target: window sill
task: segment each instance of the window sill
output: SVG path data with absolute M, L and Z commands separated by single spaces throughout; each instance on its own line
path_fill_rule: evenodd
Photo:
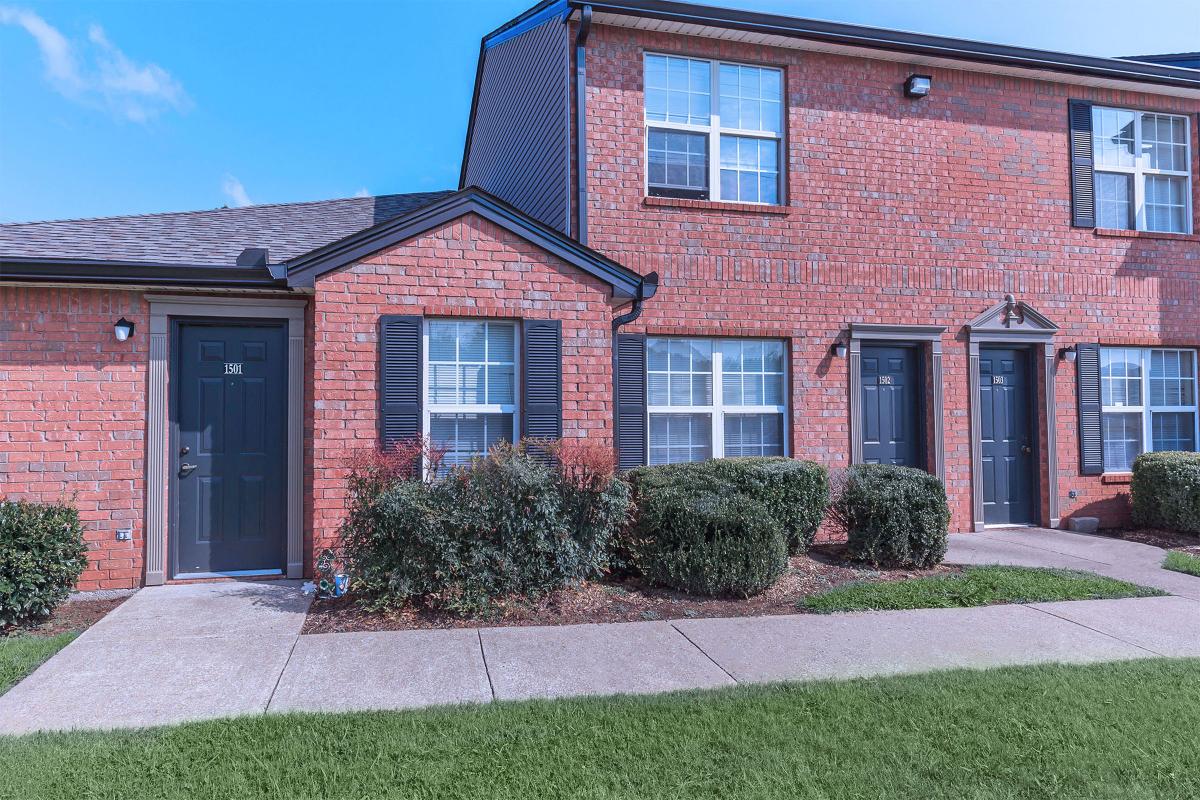
M 1200 235 L 1163 232 L 1128 230 L 1124 229 L 1094 228 L 1095 235 L 1103 237 L 1148 239 L 1158 239 L 1184 241 L 1200 241 Z
M 642 202 L 643 206 L 686 208 L 701 210 L 765 214 L 779 216 L 789 216 L 793 210 L 787 206 L 718 201 L 652 196 L 645 196 Z
M 1111 473 L 1102 473 L 1101 478 L 1102 484 L 1111 485 L 1127 485 L 1131 483 L 1132 479 L 1132 472 L 1113 472 Z

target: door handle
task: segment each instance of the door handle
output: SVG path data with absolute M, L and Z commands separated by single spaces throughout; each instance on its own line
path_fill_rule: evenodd
M 182 463 L 179 468 L 182 477 L 186 477 L 188 475 L 197 468 L 197 464 Z
M 1021 452 L 1026 455 L 1032 454 L 1032 450 L 1031 446 L 1027 445 L 1023 445 L 1021 448 Z

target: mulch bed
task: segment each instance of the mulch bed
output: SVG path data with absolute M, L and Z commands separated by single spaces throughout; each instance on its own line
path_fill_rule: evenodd
M 1101 535 L 1150 545 L 1170 550 L 1176 550 L 1200 556 L 1200 536 L 1178 532 L 1156 529 L 1143 528 L 1141 529 L 1110 529 L 1098 531 Z
M 502 603 L 490 617 L 467 617 L 427 608 L 412 607 L 390 612 L 367 612 L 357 606 L 352 597 L 314 601 L 303 628 L 303 634 L 369 631 L 464 628 L 484 626 L 502 627 L 650 621 L 689 618 L 760 616 L 798 613 L 797 602 L 804 597 L 850 582 L 865 581 L 879 582 L 958 572 L 960 568 L 944 565 L 926 570 L 879 570 L 846 561 L 843 546 L 827 545 L 815 548 L 809 554 L 791 558 L 788 571 L 774 586 L 756 597 L 719 599 L 695 597 L 676 592 L 647 586 L 636 579 L 612 579 L 556 591 L 535 602 L 519 599 Z
M 127 595 L 113 598 L 68 601 L 62 602 L 47 620 L 34 627 L 0 630 L 0 636 L 16 633 L 39 636 L 50 636 L 73 631 L 81 632 L 101 619 L 126 600 Z

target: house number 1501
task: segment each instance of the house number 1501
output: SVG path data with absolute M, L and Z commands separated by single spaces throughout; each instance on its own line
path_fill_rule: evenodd
M 228 375 L 241 375 L 243 374 L 242 370 L 243 364 L 240 362 L 228 362 L 224 364 L 225 374 Z

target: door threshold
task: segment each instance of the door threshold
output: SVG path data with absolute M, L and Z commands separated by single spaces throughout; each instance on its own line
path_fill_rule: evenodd
M 996 523 L 994 524 L 986 524 L 983 526 L 985 530 L 1008 529 L 1017 529 L 1036 528 L 1041 526 L 1034 523 Z
M 237 570 L 217 572 L 178 573 L 173 576 L 172 580 L 182 581 L 197 580 L 231 578 L 260 577 L 280 577 L 284 575 L 283 569 L 270 569 L 268 570 Z

